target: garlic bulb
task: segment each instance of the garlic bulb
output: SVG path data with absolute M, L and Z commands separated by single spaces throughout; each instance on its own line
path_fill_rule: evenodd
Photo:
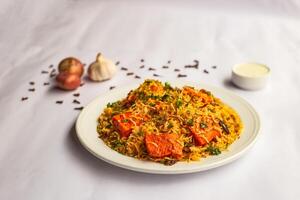
M 110 60 L 105 58 L 99 53 L 96 58 L 96 61 L 91 64 L 90 65 L 88 69 L 88 75 L 91 80 L 96 81 L 102 81 L 107 80 L 113 77 L 115 74 L 117 70 L 116 65 Z

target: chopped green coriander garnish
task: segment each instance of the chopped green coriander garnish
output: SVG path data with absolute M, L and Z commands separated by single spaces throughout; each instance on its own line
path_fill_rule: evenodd
M 200 128 L 205 129 L 203 128 L 207 128 L 207 124 L 203 122 L 200 122 Z
M 188 121 L 186 122 L 188 126 L 192 126 L 194 124 L 193 119 L 188 119 L 190 120 L 186 120 Z
M 220 152 L 219 148 L 211 146 L 210 146 L 205 150 L 207 151 L 211 154 L 209 155 L 217 155 L 221 154 L 221 150 Z
M 169 83 L 167 82 L 165 82 L 165 89 L 173 89 Z
M 178 109 L 181 105 L 182 107 L 183 101 L 180 99 L 178 99 L 176 102 L 176 106 Z
M 173 127 L 173 124 L 171 123 L 169 123 L 167 127 L 169 129 Z

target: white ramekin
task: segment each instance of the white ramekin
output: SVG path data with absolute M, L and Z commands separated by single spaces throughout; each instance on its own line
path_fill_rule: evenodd
M 257 63 L 241 63 L 243 64 L 238 64 L 233 67 L 232 70 L 232 82 L 237 86 L 243 89 L 250 90 L 257 90 L 261 89 L 265 87 L 268 81 L 270 74 L 270 68 L 265 65 Z M 263 74 L 259 74 L 253 75 L 242 73 L 238 70 L 242 69 L 240 68 L 246 65 L 251 65 L 251 67 L 262 68 L 266 69 L 267 72 Z

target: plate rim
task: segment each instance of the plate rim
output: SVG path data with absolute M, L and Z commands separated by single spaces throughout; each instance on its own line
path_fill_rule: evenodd
M 257 112 L 251 104 L 247 101 L 241 97 L 231 91 L 227 89 L 207 84 L 193 82 L 187 81 L 175 81 L 171 83 L 175 85 L 178 84 L 191 85 L 200 88 L 209 88 L 220 91 L 226 93 L 226 95 L 230 95 L 233 99 L 237 99 L 241 103 L 244 105 L 251 114 L 255 122 L 256 126 L 251 135 L 251 137 L 244 147 L 240 150 L 234 154 L 209 164 L 207 166 L 203 166 L 195 169 L 172 169 L 168 170 L 154 169 L 147 169 L 133 166 L 129 166 L 120 162 L 116 162 L 110 159 L 104 157 L 95 152 L 87 145 L 83 139 L 80 134 L 80 121 L 81 119 L 87 111 L 90 106 L 97 100 L 104 96 L 109 94 L 109 91 L 101 95 L 98 95 L 89 102 L 79 114 L 76 120 L 75 131 L 76 129 L 76 135 L 79 141 L 84 148 L 93 155 L 98 158 L 108 163 L 121 168 L 133 171 L 152 174 L 181 174 L 194 173 L 208 170 L 222 166 L 230 163 L 236 160 L 246 153 L 253 146 L 257 140 L 260 134 L 261 123 L 260 118 Z M 132 84 L 125 87 L 120 88 L 115 90 L 114 93 L 117 93 L 117 91 L 127 90 L 129 91 L 134 88 L 139 84 Z M 137 159 L 124 155 L 116 152 L 122 156 L 125 156 L 132 159 Z M 200 161 L 192 161 L 195 162 L 202 162 Z M 109 149 L 113 152 L 115 150 Z

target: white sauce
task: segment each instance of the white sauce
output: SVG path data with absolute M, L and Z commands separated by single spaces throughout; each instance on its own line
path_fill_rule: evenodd
M 246 64 L 241 64 L 235 67 L 234 71 L 235 73 L 243 76 L 252 77 L 260 77 L 265 75 L 269 73 L 269 68 L 264 65 L 253 63 L 244 63 Z

